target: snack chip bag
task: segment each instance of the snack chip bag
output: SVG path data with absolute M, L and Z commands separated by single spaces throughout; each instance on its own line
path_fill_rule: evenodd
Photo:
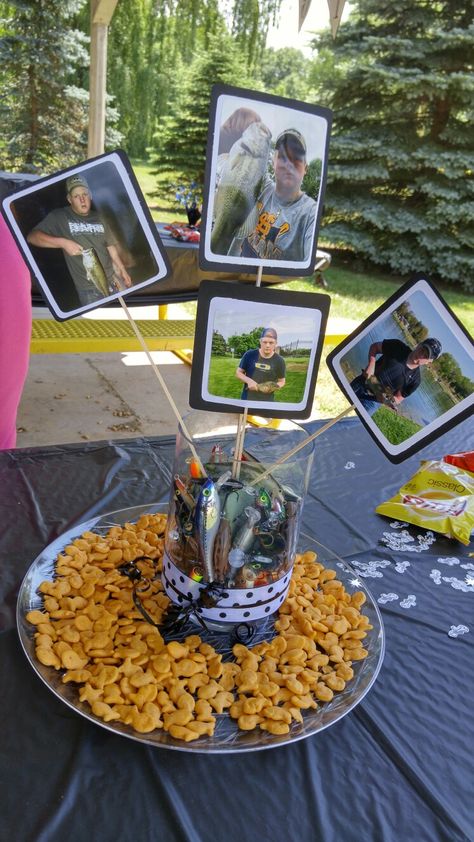
M 444 534 L 448 537 L 456 539 L 466 545 L 470 543 L 470 536 L 474 526 L 474 472 L 468 471 L 443 461 L 422 461 L 420 468 L 392 499 L 376 507 L 377 513 Z

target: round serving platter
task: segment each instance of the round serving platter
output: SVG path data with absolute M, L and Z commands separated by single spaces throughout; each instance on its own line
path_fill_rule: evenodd
M 376 679 L 382 663 L 384 652 L 384 630 L 378 606 L 353 569 L 333 552 L 306 533 L 300 534 L 299 551 L 314 550 L 322 564 L 337 571 L 337 577 L 343 584 L 348 593 L 363 590 L 367 598 L 362 610 L 374 628 L 368 632 L 364 644 L 369 656 L 353 665 L 355 675 L 342 692 L 336 693 L 331 703 L 321 703 L 317 710 L 304 711 L 304 723 L 292 723 L 289 734 L 278 736 L 257 729 L 247 732 L 239 730 L 234 720 L 226 713 L 218 715 L 214 734 L 189 743 L 180 742 L 161 729 L 142 735 L 125 724 L 115 721 L 107 723 L 94 715 L 88 705 L 80 702 L 78 688 L 71 683 L 62 684 L 62 672 L 43 665 L 35 658 L 35 627 L 25 619 L 30 610 L 42 608 L 42 599 L 37 590 L 42 581 L 53 579 L 55 559 L 67 545 L 87 531 L 93 531 L 104 536 L 112 526 L 136 522 L 143 514 L 167 511 L 164 504 L 147 504 L 117 511 L 96 517 L 72 527 L 53 542 L 35 559 L 22 582 L 17 603 L 17 623 L 21 644 L 32 667 L 47 686 L 59 699 L 83 717 L 105 729 L 138 742 L 178 751 L 222 754 L 262 750 L 301 740 L 313 735 L 334 724 L 360 703 Z M 207 632 L 198 627 L 188 627 L 180 633 L 172 634 L 176 641 L 197 632 L 204 641 L 210 644 L 228 660 L 232 660 L 230 633 L 211 631 Z M 261 622 L 250 647 L 274 635 L 275 615 Z

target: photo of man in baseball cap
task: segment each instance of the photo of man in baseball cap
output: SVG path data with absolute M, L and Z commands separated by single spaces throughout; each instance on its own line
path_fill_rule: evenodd
M 67 206 L 54 209 L 29 232 L 26 239 L 31 245 L 42 248 L 58 248 L 62 249 L 66 263 L 75 286 L 81 304 L 89 304 L 105 298 L 113 292 L 129 288 L 133 283 L 119 255 L 116 239 L 106 223 L 92 206 L 92 197 L 88 182 L 83 173 L 76 173 L 65 180 Z
M 306 141 L 302 133 L 295 128 L 290 127 L 281 132 L 276 138 L 273 152 L 270 157 L 273 175 L 268 172 L 264 176 L 255 205 L 231 243 L 228 254 L 262 260 L 279 260 L 304 261 L 310 257 L 314 234 L 317 203 L 300 188 L 308 169 Z
M 246 351 L 243 355 L 236 371 L 236 376 L 244 384 L 241 395 L 241 400 L 248 400 L 250 390 L 252 401 L 274 401 L 274 392 L 285 386 L 286 365 L 283 357 L 276 353 L 278 338 L 276 330 L 270 327 L 262 331 L 259 342 L 259 348 Z

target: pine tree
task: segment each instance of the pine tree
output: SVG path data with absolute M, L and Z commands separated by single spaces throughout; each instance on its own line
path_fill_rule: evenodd
M 188 186 L 192 183 L 197 184 L 197 192 L 202 197 L 203 188 L 211 90 L 213 84 L 218 82 L 248 86 L 249 81 L 243 60 L 230 36 L 223 32 L 218 36 L 210 36 L 208 49 L 198 49 L 192 62 L 183 69 L 180 90 L 172 115 L 162 119 L 154 138 L 151 160 L 159 177 L 157 184 L 157 195 L 172 198 L 178 186 Z
M 330 150 L 328 179 L 322 235 L 336 246 L 345 246 L 372 262 L 406 275 L 421 270 L 432 277 L 462 284 L 466 289 L 474 289 L 474 178 L 473 85 L 474 33 L 472 0 L 397 0 L 359 0 L 347 23 L 341 26 L 335 43 L 322 34 L 314 43 L 319 50 L 319 76 L 324 102 L 334 110 L 334 127 Z
M 2 138 L 0 142 L 0 167 L 7 170 L 45 173 L 74 163 L 84 157 L 87 149 L 87 91 L 76 87 L 72 83 L 75 67 L 88 62 L 87 39 L 81 32 L 70 27 L 71 18 L 83 4 L 84 0 L 20 0 L 0 4 L 1 25 L 0 52 L 4 81 L 0 102 L 0 116 L 2 127 Z

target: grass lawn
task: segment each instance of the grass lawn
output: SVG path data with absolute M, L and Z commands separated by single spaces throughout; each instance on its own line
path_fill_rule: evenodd
M 351 267 L 349 258 L 334 254 L 331 268 L 324 274 L 328 284 L 327 294 L 331 297 L 330 318 L 345 318 L 361 322 L 389 298 L 408 278 L 388 274 L 375 268 L 368 271 L 354 271 Z M 324 346 L 316 387 L 314 413 L 319 417 L 332 417 L 346 409 L 348 402 L 336 385 L 325 363 L 326 356 L 332 348 Z M 163 202 L 152 195 L 157 177 L 151 174 L 152 167 L 144 161 L 132 161 L 134 172 L 147 200 L 154 219 L 167 222 L 175 220 L 187 221 L 184 209 L 179 211 L 163 207 Z M 474 295 L 450 285 L 437 285 L 438 290 L 469 333 L 474 334 Z M 322 288 L 315 286 L 314 278 L 309 277 L 279 285 L 279 289 L 286 289 L 291 291 L 322 292 Z M 195 301 L 180 305 L 171 305 L 169 309 L 170 318 L 194 317 L 196 310 Z M 413 273 L 421 271 L 423 267 L 414 265 Z M 319 248 L 331 251 L 322 241 Z
M 397 414 L 383 405 L 372 416 L 373 421 L 378 427 L 382 433 L 391 444 L 399 444 L 405 441 L 417 432 L 422 429 L 421 425 L 417 424 L 410 419 L 395 415 Z
M 145 161 L 135 159 L 131 162 L 136 177 L 142 190 L 153 218 L 155 221 L 168 222 L 178 221 L 187 222 L 187 216 L 184 208 L 176 210 L 166 206 L 162 199 L 153 195 L 159 176 L 152 175 L 153 167 Z

